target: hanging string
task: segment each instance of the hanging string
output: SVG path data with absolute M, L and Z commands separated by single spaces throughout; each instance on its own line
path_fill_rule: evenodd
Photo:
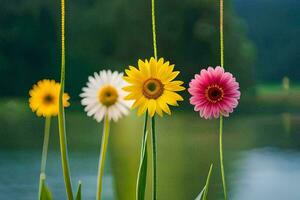
M 65 74 L 65 0 L 61 0 L 61 79 L 62 89 L 62 93 L 64 92 L 64 88 Z

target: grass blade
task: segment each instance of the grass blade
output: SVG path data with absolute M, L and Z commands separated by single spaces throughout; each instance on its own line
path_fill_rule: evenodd
M 82 184 L 81 181 L 79 181 L 77 191 L 75 200 L 76 199 L 77 200 L 81 200 L 81 188 Z
M 206 186 L 204 186 L 202 190 L 196 198 L 195 200 L 203 200 L 203 195 L 206 188 Z
M 138 174 L 137 185 L 137 200 L 144 200 L 145 196 L 146 185 L 147 181 L 147 166 L 148 160 L 147 145 L 147 141 L 148 131 L 146 131 L 143 139 L 142 148 L 140 165 Z
M 210 180 L 213 166 L 213 164 L 211 164 L 210 167 L 207 178 L 204 192 L 202 200 L 207 200 L 207 195 L 208 193 Z
M 40 196 L 40 200 L 53 200 L 51 191 L 49 189 L 46 185 L 45 181 L 46 177 L 45 174 L 41 174 L 41 189 Z
M 208 175 L 206 181 L 206 183 L 202 190 L 196 198 L 195 200 L 207 200 L 207 196 L 209 189 L 209 185 L 212 171 L 213 165 L 212 163 L 209 169 Z

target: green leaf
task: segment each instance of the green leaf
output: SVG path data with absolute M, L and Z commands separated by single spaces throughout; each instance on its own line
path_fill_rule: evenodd
M 147 151 L 147 141 L 148 131 L 146 131 L 144 136 L 143 138 L 141 152 L 141 157 L 139 169 L 137 181 L 137 188 L 136 199 L 139 200 L 144 200 L 145 198 L 146 185 L 147 171 L 148 154 Z
M 207 195 L 208 193 L 210 180 L 213 166 L 213 164 L 211 164 L 208 174 L 207 178 L 204 192 L 202 200 L 207 200 Z
M 204 186 L 202 190 L 196 198 L 195 200 L 203 200 L 203 196 L 206 186 Z
M 45 181 L 46 179 L 46 177 L 43 173 L 41 176 L 41 189 L 40 196 L 40 200 L 53 200 L 51 191 L 49 189 L 46 185 Z
M 76 194 L 76 199 L 74 200 L 81 200 L 81 188 L 82 184 L 80 180 L 78 183 L 77 193 Z
M 209 185 L 212 171 L 213 165 L 214 164 L 211 164 L 208 174 L 207 178 L 206 183 L 202 190 L 196 198 L 195 200 L 207 200 L 207 196 L 209 189 Z

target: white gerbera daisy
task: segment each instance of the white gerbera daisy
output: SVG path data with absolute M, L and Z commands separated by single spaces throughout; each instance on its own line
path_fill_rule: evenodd
M 97 122 L 101 122 L 106 115 L 109 121 L 111 120 L 116 121 L 123 116 L 128 115 L 130 107 L 132 103 L 131 101 L 124 100 L 124 97 L 128 94 L 122 88 L 127 85 L 123 78 L 123 73 L 119 73 L 116 71 L 112 72 L 111 70 L 103 70 L 98 73 L 95 72 L 93 76 L 88 77 L 87 87 L 82 88 L 83 92 L 79 97 L 82 97 L 81 104 L 84 106 L 88 116 L 93 116 Z

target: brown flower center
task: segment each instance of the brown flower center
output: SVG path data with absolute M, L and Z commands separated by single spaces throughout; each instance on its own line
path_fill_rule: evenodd
M 116 89 L 114 87 L 110 86 L 106 86 L 102 87 L 99 91 L 99 93 L 98 97 L 100 102 L 104 105 L 108 107 L 115 104 L 117 101 L 118 97 L 118 93 Z
M 149 99 L 156 99 L 160 97 L 163 93 L 164 88 L 162 82 L 160 80 L 153 78 L 151 78 L 146 81 L 145 82 L 143 86 L 143 95 Z
M 205 95 L 208 101 L 210 101 L 212 103 L 216 103 L 222 100 L 224 96 L 224 92 L 222 88 L 219 86 L 215 84 L 214 85 L 210 85 L 205 91 Z
M 43 98 L 43 103 L 47 105 L 54 103 L 55 98 L 53 98 L 55 97 L 50 94 L 46 94 Z

